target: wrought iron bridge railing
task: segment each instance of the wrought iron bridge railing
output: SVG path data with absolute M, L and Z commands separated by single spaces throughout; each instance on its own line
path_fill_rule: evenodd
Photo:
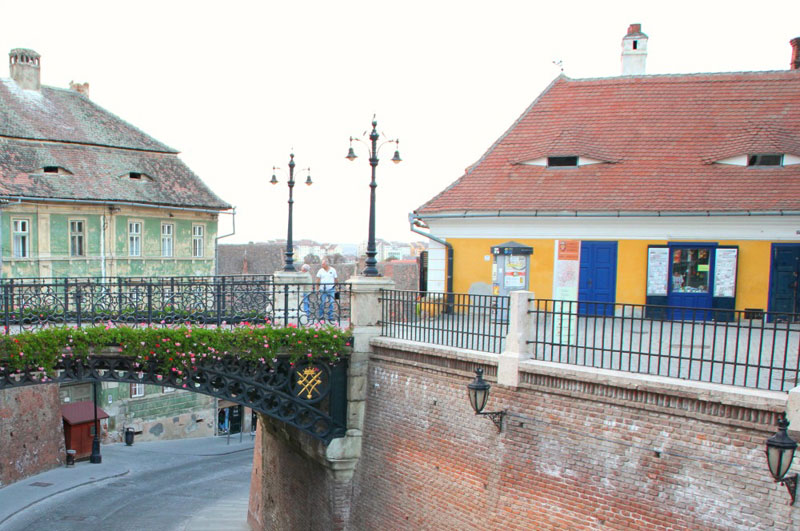
M 57 325 L 85 325 L 109 322 L 131 326 L 183 323 L 220 326 L 242 323 L 271 323 L 277 326 L 327 324 L 345 327 L 350 324 L 350 284 L 337 284 L 330 290 L 321 290 L 312 284 L 276 284 L 271 275 L 247 275 L 249 276 L 68 278 L 54 279 L 38 278 L 0 279 L 0 316 L 5 334 Z

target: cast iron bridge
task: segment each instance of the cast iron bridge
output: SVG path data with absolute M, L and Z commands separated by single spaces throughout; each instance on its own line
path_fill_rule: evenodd
M 85 358 L 62 358 L 48 374 L 35 368 L 13 370 L 0 359 L 0 390 L 41 384 L 87 382 L 109 382 L 147 384 L 171 387 L 208 395 L 240 404 L 292 426 L 327 444 L 333 439 L 344 436 L 346 429 L 347 388 L 347 361 L 343 360 L 335 365 L 311 362 L 291 364 L 288 357 L 279 357 L 272 366 L 239 359 L 234 356 L 200 360 L 191 368 L 186 368 L 180 376 L 175 371 L 164 375 L 154 362 L 141 363 L 132 357 L 99 353 Z

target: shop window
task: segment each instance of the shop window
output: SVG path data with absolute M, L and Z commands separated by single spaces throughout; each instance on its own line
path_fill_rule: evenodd
M 708 248 L 674 248 L 672 252 L 672 269 L 671 292 L 676 293 L 708 293 L 710 277 L 710 253 Z

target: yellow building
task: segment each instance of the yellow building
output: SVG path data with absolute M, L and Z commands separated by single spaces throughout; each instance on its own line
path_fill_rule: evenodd
M 538 298 L 607 303 L 605 313 L 614 312 L 614 303 L 661 305 L 679 308 L 747 309 L 798 314 L 800 305 L 800 65 L 800 38 L 793 40 L 792 68 L 787 71 L 647 76 L 634 68 L 645 64 L 640 52 L 632 68 L 623 51 L 623 77 L 573 80 L 561 74 L 463 176 L 412 214 L 413 231 L 426 227 L 433 238 L 429 253 L 428 290 L 445 292 L 450 272 L 454 292 L 486 293 L 493 288 L 500 292 L 511 277 L 497 278 L 491 247 L 511 241 L 533 248 L 529 277 L 524 283 Z M 647 36 L 634 24 L 623 41 L 624 50 L 646 50 Z M 712 318 L 711 312 L 675 311 L 677 317 Z M 451 254 L 452 270 L 447 269 L 447 254 Z

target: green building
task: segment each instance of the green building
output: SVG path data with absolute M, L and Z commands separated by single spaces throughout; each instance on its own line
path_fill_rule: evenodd
M 10 79 L 0 78 L 0 269 L 2 278 L 40 277 L 44 278 L 213 275 L 215 271 L 215 243 L 218 217 L 232 208 L 218 197 L 178 158 L 178 153 L 89 100 L 87 84 L 72 84 L 70 90 L 41 86 L 41 56 L 33 50 L 15 49 L 9 53 Z M 100 391 L 99 404 L 111 415 L 107 422 L 108 440 L 120 440 L 125 427 L 132 427 L 145 438 L 168 438 L 215 434 L 218 403 L 211 397 L 158 387 L 106 383 Z M 62 403 L 92 399 L 91 384 L 61 388 Z

